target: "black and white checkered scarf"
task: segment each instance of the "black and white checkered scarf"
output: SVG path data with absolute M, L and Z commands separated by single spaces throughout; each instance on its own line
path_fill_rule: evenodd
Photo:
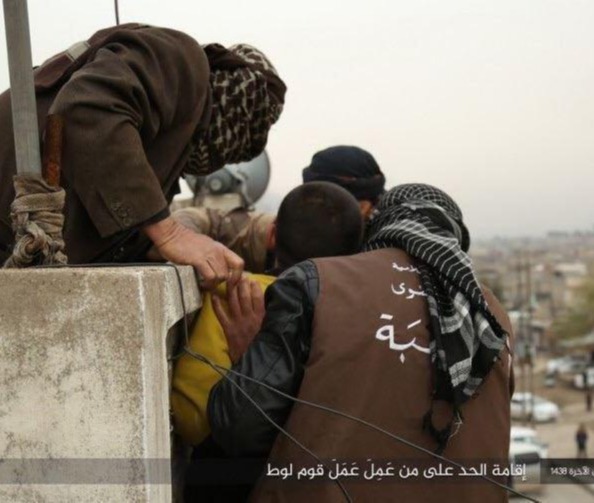
M 201 175 L 208 174 L 221 168 L 225 165 L 251 160 L 264 150 L 270 128 L 278 119 L 282 111 L 286 88 L 275 69 L 266 56 L 255 48 L 246 44 L 238 44 L 227 49 L 217 44 L 211 44 L 204 47 L 210 66 L 210 84 L 212 101 L 210 120 L 207 128 L 196 132 L 189 161 L 184 171 L 188 174 Z
M 474 272 L 471 261 L 468 255 L 469 235 L 462 221 L 462 214 L 457 204 L 443 191 L 425 184 L 406 184 L 395 187 L 383 196 L 368 227 L 365 249 L 370 250 L 392 247 L 402 249 L 417 261 L 422 284 L 427 297 L 430 316 L 431 341 L 430 346 L 431 359 L 435 370 L 433 399 L 452 402 L 455 420 L 462 421 L 460 406 L 474 395 L 494 364 L 505 344 L 507 334 L 490 311 Z M 452 422 L 442 430 L 434 428 L 431 409 L 424 418 L 424 427 L 433 434 L 438 442 L 438 452 L 444 449 L 451 434 Z

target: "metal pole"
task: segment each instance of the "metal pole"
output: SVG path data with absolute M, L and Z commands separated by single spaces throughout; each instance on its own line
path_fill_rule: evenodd
M 16 161 L 17 173 L 21 174 L 42 176 L 36 103 L 33 79 L 31 48 L 27 4 L 27 0 L 3 0 L 11 92 L 11 101 Z
M 529 351 L 529 387 L 531 395 L 531 411 L 530 424 L 533 429 L 535 425 L 534 410 L 535 403 L 534 392 L 534 370 L 536 351 L 534 337 L 534 333 L 532 329 L 533 314 L 532 299 L 532 267 L 531 262 L 530 251 L 529 248 L 526 252 L 526 283 L 528 307 L 527 336 Z
M 525 341 L 524 322 L 524 293 L 523 282 L 522 259 L 522 252 L 520 249 L 518 252 L 517 276 L 518 282 L 517 289 L 518 293 L 517 297 L 518 301 L 519 319 L 518 334 L 520 353 L 519 364 L 520 362 L 520 382 L 519 388 L 523 394 L 522 407 L 522 424 L 526 425 L 527 418 L 526 387 L 525 361 L 526 357 L 525 351 L 526 347 Z

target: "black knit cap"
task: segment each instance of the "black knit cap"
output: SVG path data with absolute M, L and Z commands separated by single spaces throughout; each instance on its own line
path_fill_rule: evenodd
M 341 186 L 347 190 L 359 200 L 368 200 L 375 202 L 384 193 L 385 177 L 373 156 L 367 151 L 355 146 L 334 146 L 316 153 L 313 157 L 310 165 L 303 170 L 303 182 L 324 181 L 334 183 Z

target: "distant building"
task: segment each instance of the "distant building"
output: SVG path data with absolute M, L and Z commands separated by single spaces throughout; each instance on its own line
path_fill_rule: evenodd
M 564 311 L 565 311 L 575 303 L 576 297 L 576 291 L 583 285 L 588 273 L 588 268 L 584 263 L 578 262 L 572 263 L 562 263 L 555 266 L 553 270 L 552 280 L 552 292 L 554 305 Z
M 501 300 L 510 314 L 517 339 L 532 340 L 538 349 L 547 349 L 550 344 L 551 327 L 555 319 L 564 314 L 575 305 L 581 287 L 589 275 L 594 272 L 594 232 L 553 232 L 542 238 L 497 238 L 489 240 L 483 240 L 473 244 L 471 255 L 479 280 L 492 289 Z

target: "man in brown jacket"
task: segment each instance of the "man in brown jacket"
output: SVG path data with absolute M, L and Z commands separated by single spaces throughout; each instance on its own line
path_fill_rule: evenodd
M 195 265 L 207 286 L 233 276 L 239 278 L 244 263 L 238 256 L 206 236 L 193 233 L 170 218 L 168 206 L 178 189 L 178 180 L 182 173 L 206 174 L 221 168 L 224 164 L 250 160 L 264 149 L 270 127 L 279 118 L 284 100 L 285 86 L 266 57 L 253 47 L 241 44 L 227 49 L 215 44 L 202 47 L 189 36 L 175 30 L 132 24 L 103 30 L 47 61 L 34 72 L 40 136 L 44 131 L 47 114 L 60 114 L 65 121 L 62 181 L 66 194 L 64 235 L 70 263 L 141 261 L 152 242 L 163 256 L 174 263 Z M 13 241 L 9 213 L 14 194 L 12 177 L 15 173 L 15 159 L 10 108 L 10 95 L 8 90 L 0 96 L 0 259 L 8 257 Z
M 485 474 L 493 478 L 495 466 L 507 468 L 510 427 L 509 401 L 513 390 L 510 322 L 492 293 L 478 285 L 468 256 L 469 236 L 456 203 L 442 191 L 428 185 L 412 184 L 394 187 L 381 200 L 368 229 L 365 252 L 349 257 L 308 260 L 286 271 L 267 291 L 265 316 L 262 328 L 227 380 L 223 380 L 211 391 L 208 414 L 214 439 L 231 454 L 243 457 L 268 456 L 268 466 L 251 500 L 259 502 L 347 502 L 338 481 L 354 501 L 409 502 L 507 502 L 506 490 L 476 476 L 485 464 Z M 346 418 L 287 399 L 286 394 L 358 417 L 421 447 L 464 464 L 472 478 L 427 454 Z M 312 452 L 308 453 L 272 426 L 268 418 L 283 426 L 293 438 Z M 284 392 L 284 397 L 241 374 Z

